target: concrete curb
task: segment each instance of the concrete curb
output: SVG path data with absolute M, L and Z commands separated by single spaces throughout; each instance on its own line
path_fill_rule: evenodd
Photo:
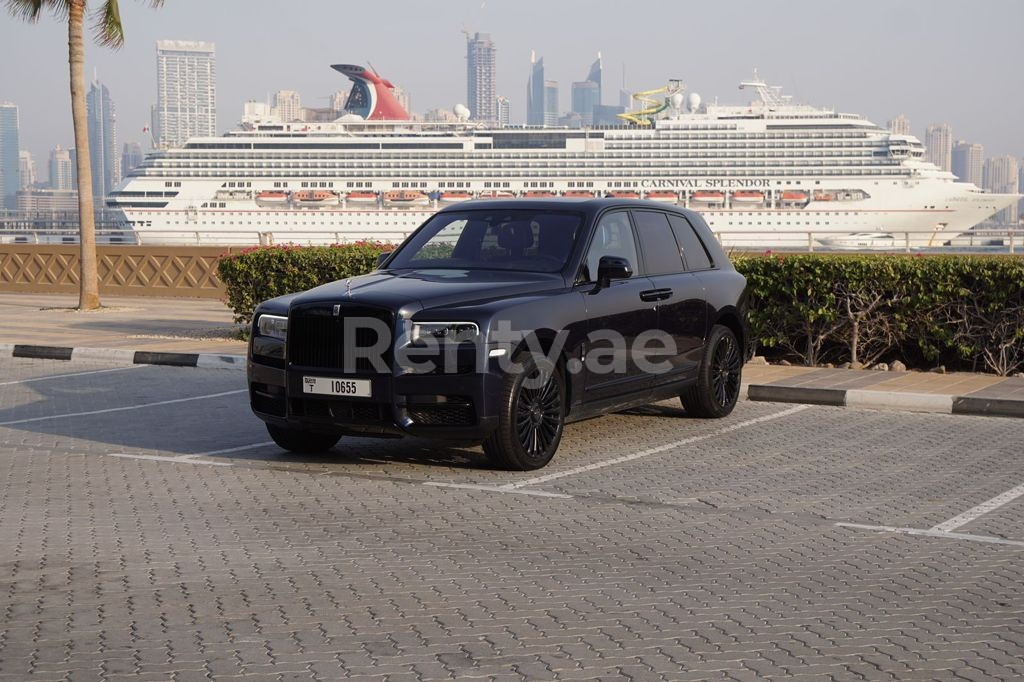
M 7 357 L 72 361 L 81 361 L 104 362 L 117 365 L 154 365 L 239 370 L 246 370 L 246 356 L 237 355 L 194 353 L 178 353 L 139 351 L 124 349 L 43 346 L 20 344 L 0 344 L 0 357 Z
M 983 416 L 995 416 L 1024 418 L 1024 400 L 999 399 L 945 394 L 934 394 L 867 390 L 863 389 L 840 389 L 751 384 L 747 388 L 747 400 L 758 401 L 812 404 L 871 409 L 887 409 L 905 411 Z

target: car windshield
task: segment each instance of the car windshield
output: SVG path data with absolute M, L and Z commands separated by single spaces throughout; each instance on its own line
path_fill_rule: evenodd
M 583 216 L 577 213 L 540 210 L 505 210 L 496 211 L 482 210 L 438 213 L 402 247 L 387 267 L 391 269 L 496 269 L 551 273 L 560 271 L 566 264 L 583 223 Z

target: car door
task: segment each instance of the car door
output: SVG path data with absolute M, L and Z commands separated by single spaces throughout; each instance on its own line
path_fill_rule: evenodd
M 687 271 L 682 250 L 673 232 L 669 215 L 658 210 L 632 210 L 633 217 L 640 243 L 645 270 L 653 285 L 657 300 L 657 327 L 672 343 L 660 356 L 650 355 L 659 362 L 659 371 L 651 378 L 653 386 L 694 377 L 700 363 L 704 340 L 707 330 L 707 314 L 706 297 L 703 282 L 698 274 Z M 653 349 L 659 345 L 651 343 Z
M 649 390 L 649 376 L 639 368 L 631 353 L 637 337 L 656 326 L 657 320 L 656 303 L 643 300 L 644 293 L 654 288 L 649 279 L 643 275 L 634 233 L 627 209 L 606 213 L 599 218 L 577 281 L 586 305 L 588 335 L 583 354 L 584 401 L 589 402 L 642 393 Z M 606 287 L 596 281 L 598 264 L 602 256 L 618 256 L 628 260 L 633 269 L 633 276 L 627 279 L 612 280 Z

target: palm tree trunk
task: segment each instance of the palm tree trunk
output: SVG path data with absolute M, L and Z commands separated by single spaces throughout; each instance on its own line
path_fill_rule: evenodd
M 83 27 L 85 8 L 85 0 L 69 0 L 68 5 L 68 37 L 71 99 L 77 166 L 77 182 L 80 228 L 80 294 L 79 309 L 88 310 L 100 307 L 95 236 L 95 221 L 93 205 L 91 169 L 84 76 L 84 50 Z

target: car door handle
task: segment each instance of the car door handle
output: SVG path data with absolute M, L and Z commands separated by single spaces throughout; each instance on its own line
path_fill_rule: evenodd
M 640 292 L 640 299 L 647 302 L 661 301 L 670 298 L 673 294 L 672 290 L 667 288 L 661 288 L 659 289 L 653 289 Z

